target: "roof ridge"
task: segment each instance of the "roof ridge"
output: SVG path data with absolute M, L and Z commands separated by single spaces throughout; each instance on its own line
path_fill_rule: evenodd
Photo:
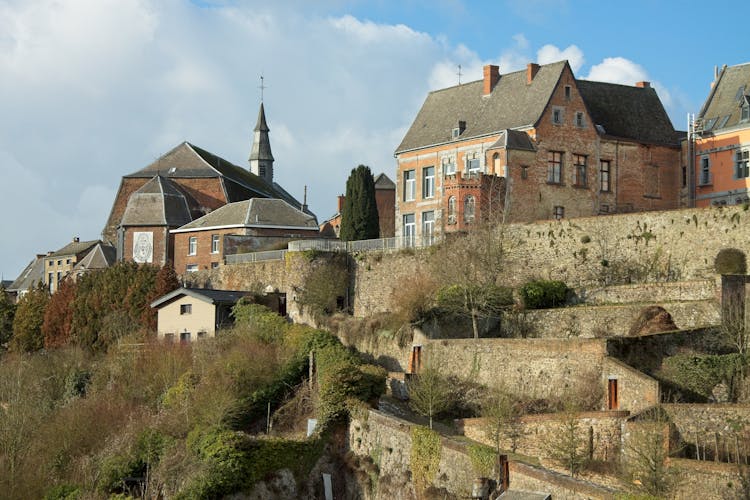
M 223 176 L 223 174 L 207 161 L 203 157 L 203 156 L 196 151 L 196 148 L 200 150 L 213 155 L 220 159 L 221 158 L 214 154 L 209 152 L 206 150 L 187 141 L 183 141 L 195 155 L 205 164 L 212 170 L 218 174 L 219 176 Z

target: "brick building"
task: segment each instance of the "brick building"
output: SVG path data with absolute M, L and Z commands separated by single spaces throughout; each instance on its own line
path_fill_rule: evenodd
M 71 273 L 78 262 L 82 259 L 95 247 L 101 243 L 99 240 L 81 242 L 79 238 L 75 237 L 72 242 L 68 244 L 56 251 L 48 253 L 44 258 L 44 271 L 43 275 L 44 285 L 48 288 L 51 293 L 55 292 L 59 287 L 60 282 Z
M 374 180 L 376 201 L 379 220 L 379 238 L 389 238 L 394 236 L 395 232 L 395 200 L 396 184 L 384 173 L 380 173 Z M 339 195 L 337 201 L 337 212 L 332 217 L 325 221 L 320 226 L 320 230 L 323 235 L 338 238 L 341 224 L 341 217 L 345 199 L 345 195 Z
M 179 228 L 170 230 L 174 243 L 174 266 L 178 273 L 198 271 L 217 267 L 223 262 L 225 255 L 272 249 L 286 246 L 289 241 L 297 239 L 316 238 L 320 236 L 316 218 L 279 199 L 268 199 L 255 198 L 228 204 Z
M 709 95 L 693 124 L 688 139 L 685 143 L 688 162 L 692 167 L 692 179 L 685 178 L 685 183 L 694 186 L 695 207 L 705 207 L 711 205 L 743 204 L 750 201 L 750 62 L 740 65 L 729 67 L 724 66 L 715 76 Z
M 302 204 L 273 180 L 273 163 L 264 108 L 262 103 L 258 115 L 249 161 L 250 170 L 244 169 L 190 143 L 183 142 L 143 169 L 123 177 L 106 225 L 102 234 L 104 240 L 116 246 L 119 259 L 153 263 L 161 265 L 173 258 L 173 246 L 169 231 L 201 217 L 226 204 L 255 198 L 277 198 L 310 213 Z
M 675 131 L 655 91 L 648 82 L 639 82 L 635 87 L 576 79 L 567 61 L 543 65 L 529 64 L 525 70 L 501 75 L 497 66 L 485 65 L 483 79 L 430 93 L 395 153 L 397 164 L 396 236 L 429 240 L 436 233 L 464 230 L 481 219 L 489 218 L 518 221 L 676 208 L 680 198 L 680 134 Z

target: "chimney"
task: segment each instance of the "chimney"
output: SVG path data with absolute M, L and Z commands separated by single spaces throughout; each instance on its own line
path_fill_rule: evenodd
M 337 208 L 338 213 L 342 213 L 345 201 L 345 195 L 339 195 L 338 198 L 338 210 Z
M 73 237 L 73 242 L 76 243 L 80 242 L 80 240 L 78 236 L 74 236 L 76 237 Z
M 640 81 L 636 83 L 636 87 L 641 88 L 650 88 L 650 82 L 646 81 Z
M 484 65 L 484 78 L 483 95 L 489 95 L 492 91 L 500 78 L 499 70 L 499 66 L 495 65 Z
M 528 63 L 527 68 L 527 84 L 531 84 L 538 71 L 540 67 L 538 64 L 534 63 Z

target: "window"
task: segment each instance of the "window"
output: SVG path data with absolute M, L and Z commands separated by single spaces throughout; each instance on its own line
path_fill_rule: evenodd
M 500 163 L 500 157 L 499 153 L 494 153 L 492 157 L 493 163 L 493 173 L 496 175 L 500 175 L 501 164 Z M 507 176 L 507 172 L 505 170 L 502 172 L 502 176 L 506 177 Z
M 720 129 L 724 127 L 728 121 L 730 117 L 730 115 L 725 115 L 718 124 L 717 129 Z
M 553 209 L 553 213 L 554 219 L 559 220 L 563 218 L 564 218 L 564 207 L 562 206 L 555 206 Z
M 558 107 L 553 107 L 552 112 L 552 123 L 555 124 L 563 124 L 564 120 L 564 108 Z
M 548 177 L 547 182 L 554 184 L 562 184 L 562 178 L 563 154 L 564 153 L 555 151 L 549 151 L 548 154 Z
M 53 291 L 54 289 L 54 284 L 53 280 L 54 278 L 54 273 L 50 272 L 48 274 L 48 287 L 50 291 Z
M 59 284 L 62 278 L 62 273 L 59 271 L 58 270 L 56 277 L 57 284 Z
M 189 272 L 197 272 L 198 270 L 198 265 L 196 264 L 188 264 L 186 267 L 186 271 Z
M 574 185 L 577 187 L 587 187 L 587 156 L 578 154 L 573 154 L 574 170 Z
M 207 332 L 202 330 L 203 331 L 199 331 L 197 335 L 198 339 L 202 339 L 206 337 L 207 336 Z
M 457 127 L 452 129 L 452 137 L 453 139 L 457 139 L 460 135 L 461 132 L 459 128 Z
M 54 265 L 54 261 L 52 260 L 51 259 L 48 263 L 49 266 L 53 266 Z
M 448 224 L 456 224 L 456 198 L 452 195 L 448 200 Z
M 467 156 L 466 165 L 467 163 L 467 170 L 469 173 L 478 172 L 480 169 L 480 160 L 477 153 L 472 154 Z
M 456 173 L 456 166 L 455 161 L 453 157 L 447 157 L 442 159 L 443 171 L 444 175 L 452 175 Z
M 465 198 L 464 203 L 464 220 L 466 223 L 470 223 L 474 221 L 475 215 L 475 197 L 470 195 Z
M 566 99 L 569 100 L 571 99 L 571 86 L 567 85 L 564 88 L 564 94 Z
M 188 247 L 188 255 L 196 255 L 197 253 L 197 237 L 195 236 L 191 236 L 190 238 L 189 236 Z
M 58 260 L 57 263 L 58 266 L 62 265 L 62 260 Z
M 580 112 L 576 112 L 575 119 L 575 123 L 576 127 L 583 128 L 585 127 L 585 124 L 584 113 L 579 111 Z
M 745 96 L 745 100 L 742 106 L 741 111 L 741 116 L 740 120 L 741 122 L 745 122 L 750 121 L 750 103 L 748 102 L 748 98 L 749 97 Z
M 736 178 L 746 178 L 750 176 L 749 163 L 750 155 L 750 151 L 746 150 L 738 150 L 736 153 L 736 159 L 735 172 Z
M 66 264 L 70 265 L 69 264 L 71 263 L 71 259 L 66 259 Z
M 219 253 L 219 249 L 220 235 L 216 234 L 213 234 L 211 238 L 211 253 L 215 254 Z
M 185 315 L 192 314 L 192 304 L 181 304 L 180 307 L 180 313 L 181 315 Z
M 701 164 L 700 185 L 710 185 L 712 180 L 710 170 L 710 161 L 708 156 L 701 157 Z
M 211 269 L 215 269 L 219 267 L 219 263 L 217 262 L 211 262 Z
M 406 246 L 413 246 L 415 237 L 415 214 L 405 214 L 403 217 L 403 235 Z
M 404 201 L 411 201 L 415 200 L 416 194 L 416 183 L 415 170 L 408 170 L 404 172 Z
M 521 169 L 521 178 L 525 180 L 526 179 L 528 178 L 528 166 L 522 166 Z
M 259 176 L 265 178 L 266 174 L 266 168 L 264 165 L 260 165 L 259 168 Z
M 181 333 L 180 334 L 180 342 L 183 343 L 189 343 L 191 339 L 191 333 L 186 331 Z
M 434 223 L 434 211 L 428 211 L 422 213 L 422 232 L 423 244 L 427 246 L 431 245 L 433 241 Z
M 611 162 L 608 160 L 601 160 L 600 165 L 600 191 L 605 192 L 610 192 L 611 190 L 610 174 Z
M 422 180 L 423 194 L 423 198 L 430 198 L 434 197 L 435 191 L 435 170 L 434 166 L 429 166 L 422 169 L 423 178 Z
M 164 341 L 168 343 L 173 343 L 174 341 L 174 337 L 175 337 L 174 333 L 165 333 L 164 336 Z

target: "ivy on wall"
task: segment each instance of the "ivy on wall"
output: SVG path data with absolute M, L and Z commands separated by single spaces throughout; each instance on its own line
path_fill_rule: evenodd
M 442 449 L 440 437 L 438 433 L 425 427 L 418 426 L 411 429 L 411 439 L 412 443 L 411 448 L 410 460 L 413 482 L 418 491 L 423 491 L 433 482 L 438 472 Z

